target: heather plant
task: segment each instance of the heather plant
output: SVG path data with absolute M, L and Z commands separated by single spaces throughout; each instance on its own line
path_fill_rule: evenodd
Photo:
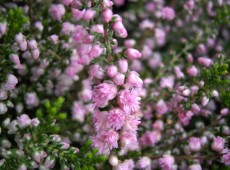
M 138 169 L 149 170 L 153 169 L 176 170 L 229 169 L 230 163 L 230 152 L 229 148 L 230 134 L 230 52 L 229 48 L 230 38 L 230 0 L 188 0 L 184 1 L 168 0 L 37 0 L 20 0 L 14 1 L 0 0 L 0 147 L 0 169 L 6 170 L 47 169 L 67 169 L 85 170 L 100 169 L 127 170 Z

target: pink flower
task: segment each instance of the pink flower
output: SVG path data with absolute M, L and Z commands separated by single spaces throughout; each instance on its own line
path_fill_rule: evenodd
M 98 148 L 100 154 L 104 154 L 108 155 L 113 148 L 117 148 L 118 147 L 118 143 L 117 142 L 119 138 L 119 137 L 118 133 L 112 130 L 108 130 L 110 131 L 103 131 L 99 133 L 94 137 L 92 137 L 93 146 Z
M 200 164 L 193 164 L 189 166 L 189 170 L 202 170 L 202 166 L 201 168 Z
M 138 161 L 136 165 L 137 168 L 140 169 L 147 169 L 145 170 L 149 169 L 150 170 L 151 168 L 151 159 L 149 157 L 145 156 L 143 157 L 141 157 Z
M 127 160 L 123 161 L 125 162 L 119 163 L 115 168 L 114 166 L 114 170 L 133 170 L 135 166 L 134 163 L 135 162 L 131 159 Z
M 117 67 L 113 65 L 111 66 L 109 66 L 107 70 L 107 75 L 111 78 L 113 78 L 117 73 Z
M 164 114 L 168 112 L 169 111 L 168 107 L 164 101 L 164 100 L 161 99 L 160 102 L 159 100 L 155 106 L 156 112 L 159 114 Z
M 97 33 L 104 35 L 104 31 L 105 33 L 104 28 L 102 24 L 95 24 L 97 25 L 93 25 L 90 30 L 92 31 L 90 32 L 94 32 Z
M 142 87 L 143 83 L 142 79 L 140 78 L 138 73 L 135 71 L 130 71 L 128 75 L 126 80 L 126 84 L 130 87 L 138 87 L 138 88 Z
M 219 137 L 214 138 L 211 146 L 214 151 L 218 152 L 222 152 L 224 148 L 225 139 L 222 139 L 224 138 L 217 136 Z
M 128 61 L 124 59 L 118 61 L 118 66 L 121 73 L 126 73 L 128 69 Z
M 64 22 L 62 25 L 61 34 L 67 35 L 71 35 L 69 34 L 72 33 L 74 30 L 74 25 L 69 22 Z
M 199 57 L 198 60 L 199 64 L 200 64 L 206 67 L 210 67 L 212 64 L 213 63 L 212 60 L 206 57 Z
M 108 103 L 108 101 L 114 99 L 117 94 L 117 86 L 113 84 L 103 83 L 100 84 L 94 87 L 93 92 L 93 101 L 97 107 L 101 107 L 101 108 L 105 107 Z
M 201 142 L 200 138 L 192 137 L 189 139 L 189 146 L 192 151 L 197 152 L 201 150 Z
M 37 49 L 37 44 L 36 40 L 30 40 L 29 42 L 28 40 L 28 45 L 31 50 Z
M 97 132 L 104 131 L 108 129 L 109 129 L 108 116 L 108 112 L 105 111 L 101 112 L 98 110 L 94 110 L 93 116 L 93 120 L 95 128 L 95 129 Z
M 121 21 L 116 21 L 112 26 L 113 29 L 118 36 L 122 38 L 126 38 L 128 35 L 127 31 Z
M 31 120 L 28 115 L 24 114 L 23 114 L 19 117 L 17 117 L 17 121 L 20 128 L 23 128 L 30 125 L 31 121 Z
M 172 89 L 174 85 L 174 77 L 173 76 L 170 76 L 166 77 L 162 77 L 160 82 L 160 86 L 163 88 L 165 88 Z
M 174 159 L 175 158 L 170 155 L 164 155 L 163 157 L 159 159 L 159 164 L 162 169 L 163 170 L 172 170 L 173 169 L 173 165 L 175 161 Z
M 132 60 L 141 58 L 142 54 L 137 50 L 132 48 L 128 48 L 125 52 L 126 55 L 128 59 Z
M 223 108 L 223 110 L 222 108 L 220 112 L 222 116 L 224 116 L 228 115 L 229 111 L 229 109 L 227 108 Z
M 187 70 L 186 70 L 189 75 L 194 77 L 197 76 L 198 70 L 195 66 L 190 66 L 192 67 L 187 68 Z
M 95 17 L 96 13 L 95 11 L 89 8 L 90 9 L 87 9 L 82 19 L 85 20 L 91 20 Z
M 86 113 L 86 109 L 82 103 L 78 102 L 74 102 L 73 106 L 72 107 L 72 117 L 74 120 L 78 120 L 80 122 L 84 122 L 85 117 Z
M 147 131 L 140 139 L 140 143 L 144 146 L 153 146 L 158 142 L 160 141 L 161 137 L 161 133 L 158 131 L 151 131 L 153 132 Z
M 106 8 L 102 13 L 103 21 L 107 23 L 110 22 L 111 18 L 112 20 L 113 14 L 113 13 L 111 9 L 110 8 Z
M 0 24 L 0 37 L 5 34 L 6 34 L 7 28 L 7 23 L 5 22 L 1 23 Z
M 113 78 L 113 82 L 117 85 L 123 85 L 125 80 L 125 75 L 120 73 L 117 73 Z
M 18 82 L 18 80 L 14 75 L 10 74 L 7 76 L 7 79 L 5 85 L 4 84 L 5 90 L 9 91 L 7 90 L 13 90 Z
M 103 50 L 99 44 L 96 44 L 95 46 L 94 44 L 89 53 L 89 55 L 91 58 L 95 58 L 98 57 L 102 54 Z
M 222 160 L 225 165 L 230 166 L 230 152 L 228 152 L 228 153 L 222 156 Z
M 120 138 L 121 148 L 125 151 L 131 150 L 135 150 L 139 148 L 137 147 L 139 147 L 136 133 L 135 133 L 132 131 L 122 131 Z
M 175 12 L 173 8 L 169 7 L 164 7 L 162 10 L 162 17 L 167 20 L 173 20 L 175 17 Z
M 138 129 L 138 125 L 141 123 L 140 118 L 136 117 L 132 115 L 127 115 L 125 119 L 125 122 L 122 128 L 122 130 L 129 131 L 131 131 L 136 132 Z
M 26 93 L 25 97 L 25 101 L 28 106 L 31 107 L 35 107 L 39 104 L 39 100 L 36 93 L 34 92 L 29 92 L 31 93 Z
M 51 6 L 48 11 L 49 11 L 50 16 L 55 20 L 60 21 L 61 21 L 61 19 L 65 13 L 65 7 L 61 4 L 55 4 L 51 5 Z
M 107 120 L 110 127 L 111 127 L 116 130 L 118 130 L 124 125 L 125 121 L 125 117 L 124 113 L 121 109 L 117 108 L 113 108 L 115 109 L 110 110 L 108 114 L 108 120 Z
M 134 91 L 124 90 L 123 90 L 119 93 L 118 98 L 118 105 L 126 112 L 124 113 L 131 114 L 129 113 L 133 112 L 137 111 L 140 107 L 140 97 L 138 97 Z

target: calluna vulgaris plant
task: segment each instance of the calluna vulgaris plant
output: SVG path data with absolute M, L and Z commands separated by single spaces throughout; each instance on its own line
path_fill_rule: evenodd
M 225 170 L 230 169 L 230 34 L 230 0 L 222 0 L 98 0 L 0 0 L 0 156 L 0 170 L 50 169 L 75 170 L 91 170 L 95 169 L 108 170 L 131 170 L 136 169 L 149 170 L 153 169 L 172 170 Z

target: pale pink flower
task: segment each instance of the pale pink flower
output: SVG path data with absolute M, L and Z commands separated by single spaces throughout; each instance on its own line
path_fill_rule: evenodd
M 50 6 L 49 10 L 48 10 L 50 15 L 54 20 L 61 21 L 61 19 L 65 13 L 65 7 L 61 4 L 54 4 Z
M 161 99 L 160 102 L 159 100 L 155 106 L 156 112 L 159 114 L 164 114 L 168 112 L 169 111 L 168 107 L 164 101 L 164 100 Z
M 94 110 L 93 116 L 93 120 L 95 128 L 95 129 L 97 132 L 104 131 L 108 129 L 109 129 L 108 116 L 108 112 L 104 111 L 100 112 L 99 110 Z
M 31 121 L 31 120 L 28 115 L 24 114 L 23 114 L 19 117 L 17 117 L 17 121 L 20 128 L 23 128 L 30 125 Z
M 230 166 L 230 152 L 228 152 L 228 153 L 223 155 L 222 157 L 222 161 L 225 165 Z
M 108 101 L 114 99 L 117 94 L 117 86 L 113 84 L 106 83 L 102 83 L 94 87 L 93 92 L 93 101 L 95 104 L 95 106 L 104 108 L 108 103 Z
M 130 71 L 128 74 L 126 81 L 126 84 L 130 87 L 138 87 L 138 88 L 142 87 L 143 83 L 142 79 L 140 78 L 138 73 L 135 71 Z
M 214 151 L 218 152 L 222 152 L 224 149 L 225 139 L 219 136 L 215 138 L 214 138 L 211 146 Z
M 158 142 L 160 141 L 161 137 L 161 133 L 158 131 L 151 131 L 153 132 L 147 131 L 140 139 L 140 143 L 144 146 L 153 146 Z
M 127 31 L 121 21 L 116 21 L 112 26 L 113 29 L 118 36 L 122 38 L 126 38 L 128 35 Z
M 173 165 L 175 161 L 173 156 L 169 155 L 164 155 L 163 157 L 159 159 L 159 164 L 162 169 L 163 170 L 172 170 L 173 169 Z
M 125 121 L 125 117 L 124 113 L 121 109 L 117 108 L 113 108 L 115 109 L 110 110 L 108 114 L 108 120 L 107 120 L 110 127 L 111 127 L 116 130 L 118 130 L 124 125 Z
M 138 149 L 139 145 L 138 146 L 137 134 L 132 131 L 122 131 L 120 138 L 121 148 L 126 151 L 130 150 L 134 150 Z
M 93 146 L 98 148 L 100 154 L 104 154 L 108 155 L 113 148 L 117 148 L 118 147 L 118 143 L 117 143 L 119 138 L 119 134 L 116 132 L 112 130 L 108 130 L 110 131 L 103 131 L 99 133 L 94 137 L 92 137 Z
M 111 18 L 112 20 L 113 13 L 111 9 L 110 8 L 106 8 L 102 13 L 103 21 L 107 23 L 110 22 Z
M 128 48 L 125 52 L 126 55 L 128 59 L 132 60 L 141 58 L 142 56 L 142 54 L 137 50 L 132 48 Z
M 192 151 L 196 152 L 200 151 L 202 146 L 201 145 L 201 139 L 200 138 L 192 137 L 189 139 L 189 146 Z
M 137 168 L 140 169 L 150 170 L 151 168 L 151 159 L 149 157 L 145 156 L 143 157 L 141 157 L 138 161 L 136 165 Z
M 135 166 L 134 163 L 135 162 L 131 159 L 127 160 L 123 161 L 125 162 L 119 163 L 115 168 L 114 166 L 114 170 L 133 170 Z
M 129 131 L 137 132 L 136 131 L 138 130 L 138 126 L 141 122 L 139 117 L 136 117 L 132 115 L 127 115 L 125 119 L 125 122 L 122 128 L 122 130 Z
M 133 112 L 137 111 L 140 107 L 140 97 L 138 97 L 136 93 L 133 91 L 126 90 L 122 90 L 122 92 L 121 90 L 118 96 L 118 105 L 126 112 L 124 113 L 131 114 L 129 113 Z
M 206 67 L 210 67 L 212 65 L 213 61 L 210 59 L 206 57 L 199 57 L 198 60 L 198 62 L 202 65 Z
M 167 20 L 173 20 L 175 17 L 175 12 L 173 8 L 169 7 L 164 7 L 162 10 L 162 17 Z

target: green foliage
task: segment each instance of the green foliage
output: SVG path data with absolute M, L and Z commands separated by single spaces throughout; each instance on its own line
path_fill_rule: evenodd
M 219 25 L 225 25 L 230 24 L 230 7 L 226 5 L 222 7 L 217 10 L 217 14 L 215 18 L 215 23 Z

